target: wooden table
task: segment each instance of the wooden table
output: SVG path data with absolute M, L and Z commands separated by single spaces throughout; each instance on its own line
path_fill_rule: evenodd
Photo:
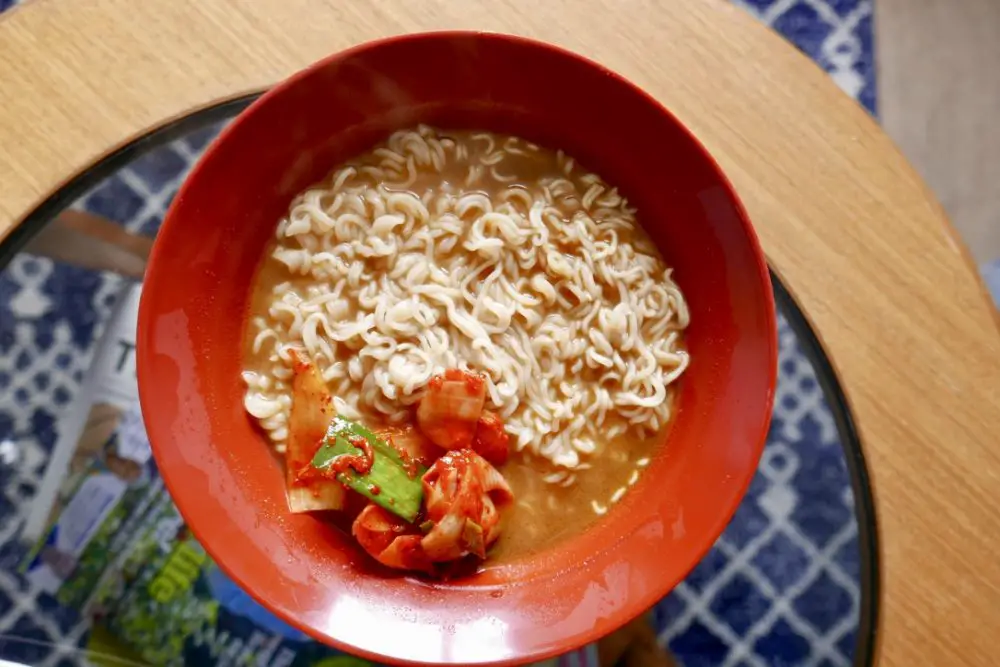
M 754 221 L 772 265 L 810 319 L 846 391 L 876 493 L 881 566 L 878 642 L 882 665 L 994 665 L 1000 624 L 1000 339 L 997 316 L 963 246 L 931 194 L 875 123 L 810 61 L 740 11 L 715 0 L 478 0 L 381 0 L 365 2 L 334 0 L 35 0 L 0 19 L 0 242 L 20 245 L 35 230 L 17 227 L 39 204 L 75 174 L 151 128 L 217 102 L 259 90 L 326 54 L 374 37 L 428 29 L 467 28 L 512 32 L 547 40 L 591 56 L 632 79 L 667 105 L 710 149 L 735 184 Z

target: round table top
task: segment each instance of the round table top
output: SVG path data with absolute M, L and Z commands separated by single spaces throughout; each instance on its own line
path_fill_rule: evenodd
M 63 2 L 37 0 L 0 17 L 0 158 L 0 242 L 19 243 L 28 234 L 17 225 L 72 176 L 151 128 L 211 104 L 263 88 L 333 51 L 379 36 L 432 29 L 477 29 L 510 32 L 553 42 L 596 59 L 637 83 L 671 109 L 707 146 L 734 183 L 758 231 L 770 261 L 812 322 L 847 394 L 874 485 L 882 563 L 878 637 L 881 665 L 993 665 L 996 628 L 1000 627 L 1000 589 L 994 564 L 1000 529 L 1000 321 L 967 254 L 933 196 L 874 121 L 801 54 L 739 10 L 719 2 L 658 3 L 653 0 L 439 0 L 348 3 L 319 0 L 243 0 L 235 3 L 194 0 L 82 0 Z

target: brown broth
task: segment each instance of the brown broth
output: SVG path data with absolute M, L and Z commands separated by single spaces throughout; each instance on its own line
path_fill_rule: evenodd
M 501 471 L 514 492 L 515 502 L 503 511 L 503 534 L 490 551 L 488 564 L 507 562 L 534 554 L 582 532 L 602 517 L 593 510 L 592 501 L 596 501 L 612 512 L 611 498 L 618 489 L 626 487 L 634 471 L 641 469 L 636 462 L 654 456 L 662 437 L 658 436 L 644 439 L 621 437 L 587 459 L 593 468 L 577 472 L 575 482 L 568 488 L 543 481 L 544 472 L 553 470 L 551 465 L 522 453 L 515 453 Z

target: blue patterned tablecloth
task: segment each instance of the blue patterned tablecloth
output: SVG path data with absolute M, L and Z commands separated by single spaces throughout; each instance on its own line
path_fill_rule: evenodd
M 696 570 L 654 612 L 661 637 L 686 666 L 848 665 L 851 661 L 859 613 L 859 546 L 848 475 L 836 428 L 812 367 L 784 318 L 780 321 L 780 371 L 774 422 L 761 466 L 748 495 L 725 534 Z M 40 665 L 72 665 L 90 625 L 12 573 L 25 550 L 16 538 L 57 436 L 59 410 L 73 398 L 120 283 L 117 277 L 70 267 L 22 254 L 0 275 L 0 656 Z M 875 94 L 872 39 L 872 3 L 867 0 L 748 0 L 737 3 L 787 37 L 825 69 L 844 91 L 875 113 Z M 207 128 L 143 156 L 87 194 L 77 205 L 121 223 L 131 230 L 153 235 L 181 179 L 218 128 Z M 0 11 L 14 3 L 0 0 Z

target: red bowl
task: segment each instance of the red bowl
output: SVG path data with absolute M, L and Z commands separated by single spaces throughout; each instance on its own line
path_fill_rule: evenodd
M 214 559 L 236 581 L 275 614 L 319 639 L 366 658 L 389 662 L 515 664 L 559 654 L 600 638 L 650 607 L 686 575 L 720 535 L 746 491 L 766 439 L 776 374 L 775 310 L 766 263 L 746 213 L 714 160 L 690 133 L 655 100 L 619 76 L 590 61 L 550 45 L 504 35 L 452 32 L 403 36 L 365 44 L 323 60 L 271 90 L 239 116 L 212 145 L 179 192 L 160 231 L 147 271 L 139 318 L 138 371 L 142 408 L 156 460 L 183 517 Z M 294 195 L 396 129 L 418 123 L 509 132 L 568 152 L 618 186 L 639 211 L 639 219 L 670 264 L 690 306 L 691 324 L 686 337 L 693 363 L 680 382 L 676 416 L 665 445 L 638 484 L 606 518 L 581 535 L 540 554 L 449 584 L 386 576 L 342 533 L 318 519 L 287 512 L 281 466 L 243 410 L 240 372 L 249 290 L 269 239 Z

